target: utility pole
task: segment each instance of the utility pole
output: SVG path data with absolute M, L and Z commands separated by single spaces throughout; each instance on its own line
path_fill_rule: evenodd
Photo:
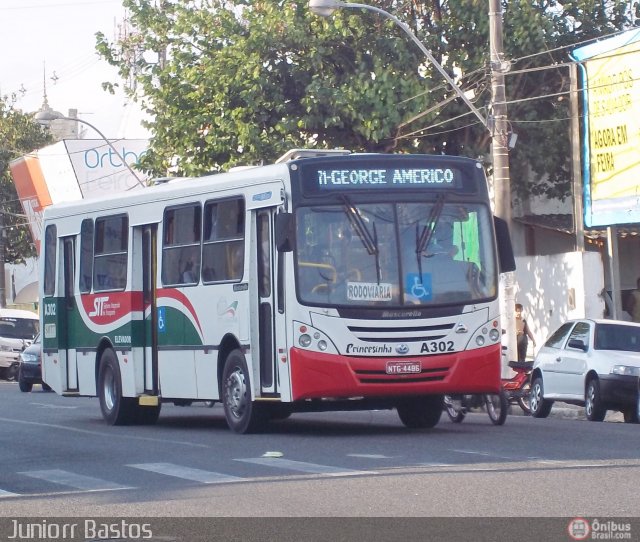
M 489 125 L 492 137 L 491 151 L 492 155 L 494 200 L 496 215 L 504 220 L 511 230 L 512 213 L 511 208 L 511 192 L 509 166 L 509 150 L 508 146 L 509 134 L 504 76 L 505 68 L 503 48 L 502 13 L 501 0 L 489 0 L 490 59 L 492 94 L 492 108 L 491 117 L 493 122 Z M 515 278 L 513 272 L 504 273 L 501 279 L 501 300 L 504 317 L 502 324 L 506 332 L 507 344 L 507 360 L 516 360 L 515 305 Z M 503 367 L 503 373 L 508 372 L 508 367 Z
M 0 207 L 0 308 L 6 308 L 5 276 L 5 260 L 4 256 L 5 252 L 5 245 L 6 233 L 4 221 L 4 210 Z

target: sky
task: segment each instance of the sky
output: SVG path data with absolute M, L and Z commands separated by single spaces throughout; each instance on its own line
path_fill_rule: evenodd
M 110 42 L 117 36 L 119 26 L 125 18 L 125 11 L 120 0 L 0 0 L 0 94 L 4 96 L 16 93 L 18 99 L 14 106 L 25 112 L 35 112 L 42 107 L 45 82 L 48 101 L 51 108 L 67 115 L 70 109 L 77 109 L 79 117 L 94 125 L 107 137 L 145 138 L 149 135 L 140 125 L 139 108 L 128 103 L 122 92 L 113 96 L 102 90 L 102 81 L 118 82 L 117 71 L 97 55 L 95 48 L 95 32 L 102 31 Z M 81 129 L 87 129 L 86 138 L 98 137 L 89 127 L 81 125 Z

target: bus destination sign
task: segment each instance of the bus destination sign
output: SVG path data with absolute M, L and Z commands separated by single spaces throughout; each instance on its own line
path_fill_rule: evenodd
M 369 169 L 360 167 L 347 169 L 343 168 L 320 169 L 316 170 L 316 181 L 318 190 L 329 190 L 375 188 L 456 188 L 461 186 L 461 173 L 459 169 L 442 167 L 426 168 L 381 168 Z

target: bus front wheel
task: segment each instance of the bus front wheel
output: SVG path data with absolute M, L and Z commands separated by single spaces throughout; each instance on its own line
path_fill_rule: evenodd
M 134 422 L 135 408 L 136 406 L 134 398 L 126 398 L 122 396 L 122 386 L 121 377 L 116 354 L 112 349 L 106 349 L 101 357 L 98 381 L 98 392 L 101 410 L 103 417 L 108 424 L 113 425 L 126 425 Z
M 223 372 L 222 385 L 222 399 L 226 420 L 230 429 L 237 433 L 252 433 L 260 430 L 267 421 L 268 413 L 263 406 L 251 400 L 251 381 L 245 358 L 241 351 L 236 349 L 231 352 L 226 360 Z
M 406 427 L 414 429 L 435 427 L 439 421 L 442 413 L 444 403 L 442 395 L 428 395 L 430 396 L 416 397 L 401 401 L 397 406 L 397 410 L 400 420 Z

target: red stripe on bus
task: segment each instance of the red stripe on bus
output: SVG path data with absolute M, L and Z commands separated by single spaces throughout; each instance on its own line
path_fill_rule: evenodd
M 84 294 L 80 296 L 82 307 L 87 317 L 93 324 L 100 325 L 106 325 L 111 324 L 127 316 L 131 319 L 131 313 L 135 311 L 143 311 L 143 301 L 142 292 L 136 291 L 127 291 L 125 292 L 108 292 L 89 294 Z
M 290 355 L 291 378 L 293 400 L 330 397 L 337 398 L 410 395 L 456 393 L 498 393 L 500 386 L 501 370 L 500 366 L 501 346 L 497 344 L 482 348 L 450 354 L 424 357 L 418 356 L 393 358 L 353 357 L 306 351 L 298 348 L 291 348 Z M 398 375 L 385 373 L 388 361 L 421 361 L 422 372 Z

